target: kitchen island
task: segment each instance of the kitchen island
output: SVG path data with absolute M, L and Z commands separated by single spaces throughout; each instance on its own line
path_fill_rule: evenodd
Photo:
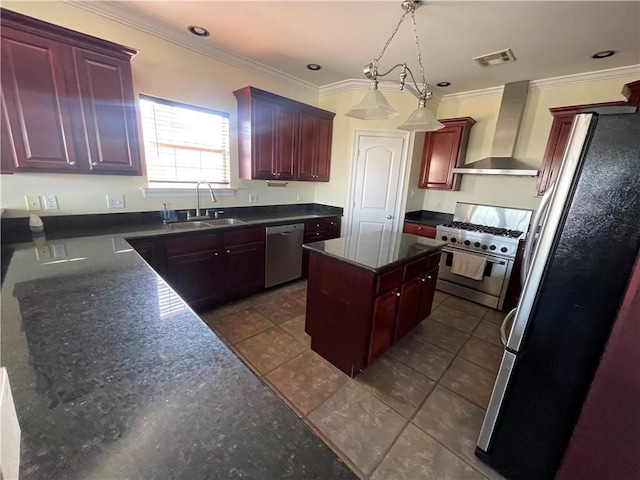
M 303 245 L 310 255 L 305 330 L 311 337 L 311 348 L 346 374 L 355 377 L 430 314 L 435 288 L 441 249 L 446 243 L 409 234 L 386 232 L 345 237 Z
M 50 241 L 37 238 L 32 242 L 8 245 L 2 249 L 8 266 L 1 291 L 2 336 L 1 341 L 2 363 L 7 369 L 22 433 L 20 477 L 24 479 L 78 478 L 87 479 L 155 478 L 271 478 L 357 478 L 327 446 L 265 385 L 244 365 L 164 281 L 140 257 L 119 234 Z

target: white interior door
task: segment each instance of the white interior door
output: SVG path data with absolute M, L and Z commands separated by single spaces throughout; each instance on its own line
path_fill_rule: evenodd
M 408 134 L 384 132 L 356 132 L 355 164 L 352 173 L 352 190 L 350 208 L 349 234 L 352 238 L 354 248 L 362 244 L 358 239 L 365 234 L 377 234 L 382 242 L 383 238 L 382 232 L 386 230 L 397 231 L 399 227 L 398 215 L 402 190 L 401 184 L 403 179 L 406 162 Z M 370 241 L 366 243 L 371 245 Z

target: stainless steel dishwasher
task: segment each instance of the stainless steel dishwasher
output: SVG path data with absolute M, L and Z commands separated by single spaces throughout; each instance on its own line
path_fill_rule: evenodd
M 270 227 L 266 227 L 265 281 L 265 287 L 269 287 L 302 277 L 301 276 L 302 264 L 302 248 L 304 232 L 304 225 L 303 223 Z

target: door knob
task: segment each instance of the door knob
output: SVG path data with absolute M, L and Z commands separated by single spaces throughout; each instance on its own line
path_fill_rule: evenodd
M 391 215 L 387 215 L 386 219 L 387 217 L 387 219 L 391 219 L 394 217 Z

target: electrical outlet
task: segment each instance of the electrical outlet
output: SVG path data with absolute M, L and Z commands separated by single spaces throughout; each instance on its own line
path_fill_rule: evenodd
M 36 256 L 38 260 L 43 260 L 50 259 L 51 257 L 51 253 L 49 245 L 40 245 L 36 247 Z
M 303 194 L 299 193 L 297 195 L 297 201 L 300 202 L 302 201 L 302 195 Z
M 249 203 L 258 203 L 258 194 L 256 193 L 250 193 L 249 196 Z
M 42 197 L 43 201 L 44 209 L 47 210 L 58 210 L 58 206 L 57 199 L 56 195 L 46 195 Z
M 442 204 L 442 202 L 436 202 L 436 208 L 439 208 L 437 209 L 441 208 Z
M 60 244 L 54 244 L 50 245 L 53 256 L 56 258 L 66 257 L 67 255 L 66 244 L 62 243 Z
M 26 203 L 27 207 L 27 210 L 32 211 L 38 211 L 42 209 L 39 196 L 37 195 L 26 195 L 25 198 Z
M 107 194 L 106 196 L 107 200 L 107 208 L 111 209 L 116 208 L 124 208 L 125 205 L 124 200 L 124 195 L 111 195 Z

